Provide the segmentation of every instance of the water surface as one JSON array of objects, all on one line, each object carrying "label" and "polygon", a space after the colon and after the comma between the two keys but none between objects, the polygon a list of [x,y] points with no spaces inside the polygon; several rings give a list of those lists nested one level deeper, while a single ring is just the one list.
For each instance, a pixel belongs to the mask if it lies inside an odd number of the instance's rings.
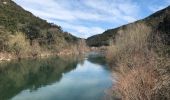
[{"label": "water surface", "polygon": [[111,88],[112,83],[111,78],[111,73],[103,57],[99,57],[91,56],[93,57],[83,58],[76,58],[72,57],[65,59],[67,58],[51,57],[53,58],[34,60],[23,60],[19,62],[14,61],[9,63],[4,63],[0,65],[0,100],[103,100],[106,94],[106,91]]}]

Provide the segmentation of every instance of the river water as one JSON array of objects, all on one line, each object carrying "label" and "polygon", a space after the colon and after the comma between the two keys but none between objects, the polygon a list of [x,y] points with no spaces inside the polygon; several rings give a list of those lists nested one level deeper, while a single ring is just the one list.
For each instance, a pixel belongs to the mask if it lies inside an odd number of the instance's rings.
[{"label": "river water", "polygon": [[110,70],[104,58],[100,56],[91,56],[78,58],[76,57],[53,57],[46,59],[30,59],[18,61],[13,61],[6,63],[1,63],[0,66],[0,100],[103,100],[106,96],[107,92],[112,86],[112,75]]}]

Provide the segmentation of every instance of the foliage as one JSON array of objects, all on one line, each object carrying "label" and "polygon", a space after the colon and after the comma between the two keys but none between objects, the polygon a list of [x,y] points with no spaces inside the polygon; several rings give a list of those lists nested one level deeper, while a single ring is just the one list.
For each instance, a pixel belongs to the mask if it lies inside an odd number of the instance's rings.
[{"label": "foliage", "polygon": [[[51,23],[47,23],[46,21],[34,16],[33,14],[27,11],[26,11],[19,6],[17,4],[10,0],[1,0],[0,3],[0,26],[6,27],[5,28],[5,29],[12,32],[19,31],[20,31],[26,34],[27,38],[29,38],[31,40],[39,38],[44,39],[45,39],[45,36],[49,35],[48,34],[48,30],[54,29],[56,30],[53,30],[53,35],[55,32],[56,37],[58,37],[59,39],[60,36],[66,38],[64,39],[69,41],[69,42],[75,39],[78,39],[73,36],[69,34],[63,32],[62,28],[61,27]],[[7,2],[7,4],[3,4],[3,1]]]},{"label": "foliage", "polygon": [[[20,56],[25,54],[23,53],[27,53],[25,55],[29,56],[31,55],[35,55],[39,54],[42,50],[52,52],[50,51],[57,52],[62,49],[68,45],[72,45],[77,43],[79,39],[69,33],[63,31],[61,27],[52,23],[49,23],[45,20],[43,20],[35,16],[31,13],[27,11],[26,11],[11,0],[0,0],[0,43],[1,47],[0,48],[0,52],[6,52],[15,53],[15,55]],[[7,3],[2,3],[5,2]]]},{"label": "foliage", "polygon": [[118,35],[116,36],[116,40],[114,45],[110,47],[109,46],[107,57],[111,63],[115,62],[117,66],[114,70],[118,77],[117,82],[116,88],[115,89],[116,91],[120,96],[123,100],[166,100],[170,99],[170,90],[169,88],[170,84],[170,80],[166,77],[169,77],[169,65],[170,67],[169,59],[166,55],[163,49],[167,46],[162,43],[162,42],[159,37],[159,35],[155,35],[153,36],[152,32],[148,26],[144,24],[136,24],[138,25],[127,26],[130,27],[125,30],[120,30]]},{"label": "foliage", "polygon": [[[128,26],[138,25],[139,24],[145,23],[147,26],[151,27],[151,30],[156,31],[162,31],[162,35],[167,38],[166,40],[169,41],[168,37],[169,39],[170,35],[169,31],[170,23],[169,25],[170,16],[169,18],[170,14],[170,6],[168,6],[168,7],[157,12],[145,18],[132,23],[130,23],[126,25],[124,25],[114,29],[109,29],[107,30],[101,34],[95,35],[91,37],[90,36],[87,40],[87,44],[90,46],[97,46],[95,47],[104,46],[109,46],[113,44],[111,43],[114,43],[116,38],[115,38],[118,33],[119,35],[119,31],[124,30],[126,30],[131,27]],[[170,45],[170,42],[169,43]]]},{"label": "foliage", "polygon": [[10,33],[4,29],[2,28],[0,28],[0,52],[8,51],[9,47],[8,49],[8,44]]},{"label": "foliage", "polygon": [[16,33],[15,34],[10,36],[9,45],[9,46],[11,49],[10,50],[15,53],[16,56],[18,57],[22,56],[20,55],[28,52],[30,48],[29,41],[28,41],[23,33],[18,32]]}]

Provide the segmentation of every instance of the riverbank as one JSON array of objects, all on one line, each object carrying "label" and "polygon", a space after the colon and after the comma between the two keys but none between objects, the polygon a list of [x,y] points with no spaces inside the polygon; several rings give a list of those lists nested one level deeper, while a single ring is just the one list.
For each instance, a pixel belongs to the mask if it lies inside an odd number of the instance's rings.
[{"label": "riverbank", "polygon": [[0,62],[3,61],[9,61],[13,58],[14,58],[11,54],[7,53],[0,53]]},{"label": "riverbank", "polygon": [[17,59],[32,58],[32,59],[35,58],[46,58],[52,56],[66,56],[77,55],[81,55],[86,53],[90,51],[87,47],[86,49],[79,51],[77,50],[65,49],[59,52],[42,52],[38,54],[34,55],[25,54],[25,55],[21,57],[17,57],[15,54],[4,52],[0,52],[0,62],[7,61],[9,61]]},{"label": "riverbank", "polygon": [[169,45],[166,45],[159,36],[161,34],[152,34],[152,31],[150,31],[150,27],[144,24],[137,24],[139,25],[131,26],[131,29],[125,31],[126,34],[121,34],[121,36],[116,36],[116,40],[114,45],[110,46],[107,51],[106,56],[107,59],[113,69],[113,73],[117,75],[116,85],[113,88],[113,90],[118,96],[119,97],[124,100],[169,100],[170,98],[170,62],[169,55],[168,51]]}]

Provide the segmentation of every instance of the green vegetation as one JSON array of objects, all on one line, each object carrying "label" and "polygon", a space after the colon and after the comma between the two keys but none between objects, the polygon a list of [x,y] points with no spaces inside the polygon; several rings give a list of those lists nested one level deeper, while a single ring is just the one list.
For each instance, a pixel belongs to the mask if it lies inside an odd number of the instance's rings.
[{"label": "green vegetation", "polygon": [[0,0],[0,53],[9,53],[14,56],[18,57],[18,58],[26,56],[36,56],[43,52],[50,53],[55,53],[59,52],[67,47],[78,44],[78,42],[80,39],[73,36],[69,33],[63,31],[61,27],[53,24],[51,23],[47,23],[46,21],[34,16],[34,15],[27,11],[26,11],[16,4],[11,0]]}]

